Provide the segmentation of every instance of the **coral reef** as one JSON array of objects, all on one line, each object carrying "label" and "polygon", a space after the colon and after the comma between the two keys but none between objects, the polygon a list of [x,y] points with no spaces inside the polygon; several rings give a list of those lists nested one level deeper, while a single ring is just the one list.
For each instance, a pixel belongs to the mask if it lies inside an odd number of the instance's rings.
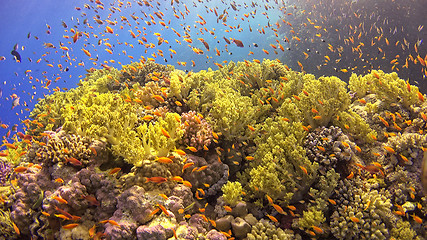
[{"label": "coral reef", "polygon": [[335,77],[319,77],[290,69],[276,60],[233,62],[197,72],[185,72],[141,58],[119,70],[103,64],[104,69],[90,69],[77,88],[63,92],[57,91],[41,100],[30,114],[34,121],[26,120],[27,132],[14,134],[15,144],[4,143],[8,149],[1,152],[0,167],[0,201],[1,237],[8,239],[28,238],[45,239],[199,239],[223,240],[232,238],[241,239],[426,239],[425,228],[426,203],[421,184],[421,169],[427,147],[425,132],[427,106],[417,88],[398,78],[397,74],[374,71],[364,76],[351,75],[349,85]]}]

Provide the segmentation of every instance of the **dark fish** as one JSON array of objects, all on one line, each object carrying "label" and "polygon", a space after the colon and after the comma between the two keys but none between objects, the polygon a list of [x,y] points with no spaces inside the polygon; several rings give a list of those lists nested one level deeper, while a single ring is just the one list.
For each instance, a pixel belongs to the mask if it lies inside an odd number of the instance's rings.
[{"label": "dark fish", "polygon": [[[17,52],[15,48],[13,48],[15,49],[11,51],[11,53],[15,58],[17,61],[21,62],[21,57],[19,53]],[[18,44],[14,45],[17,46],[17,45]]]},{"label": "dark fish", "polygon": [[27,38],[30,38],[31,37],[31,33],[30,31],[27,35]]}]

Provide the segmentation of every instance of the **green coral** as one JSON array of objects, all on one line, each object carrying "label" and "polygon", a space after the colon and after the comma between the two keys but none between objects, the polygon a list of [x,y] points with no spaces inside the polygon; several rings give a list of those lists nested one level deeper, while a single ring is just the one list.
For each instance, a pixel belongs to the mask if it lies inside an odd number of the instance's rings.
[{"label": "green coral", "polygon": [[267,194],[274,199],[279,199],[287,204],[292,197],[297,186],[301,192],[308,191],[308,188],[317,176],[318,164],[310,162],[305,155],[305,151],[302,146],[302,142],[306,134],[300,122],[287,122],[277,118],[275,120],[268,118],[260,127],[260,131],[265,133],[258,136],[255,141],[258,148],[255,153],[255,159],[259,159],[259,161],[251,161],[251,168],[248,173],[251,190],[257,190],[259,195]]},{"label": "green coral", "polygon": [[281,229],[276,227],[268,221],[264,219],[261,219],[258,223],[253,226],[251,232],[247,234],[247,239],[250,240],[284,240],[297,239],[301,239],[298,235],[294,235],[294,234],[290,232],[286,232]]},{"label": "green coral", "polygon": [[401,103],[405,108],[409,109],[411,105],[419,103],[418,96],[419,88],[411,84],[409,89],[407,86],[407,82],[399,78],[397,73],[395,72],[387,74],[380,70],[378,70],[364,76],[352,74],[349,80],[349,89],[354,92],[355,92],[358,98],[363,98],[366,94],[371,93],[376,94],[378,98],[382,100],[384,105],[388,106],[393,103]]},{"label": "green coral", "polygon": [[104,93],[99,95],[85,94],[79,99],[73,109],[68,109],[63,114],[64,124],[63,129],[74,133],[83,136],[105,140],[112,145],[112,150],[116,155],[121,156],[131,163],[139,162],[144,156],[145,152],[142,146],[142,142],[138,139],[138,134],[134,129],[138,119],[135,113],[135,109],[132,104],[125,102],[119,94],[109,93]]},{"label": "green coral", "polygon": [[317,209],[316,207],[312,206],[310,207],[309,207],[307,211],[303,211],[303,217],[298,219],[298,225],[300,228],[311,229],[313,225],[314,226],[321,226],[321,225],[326,219],[324,216],[323,212]]},{"label": "green coral", "polygon": [[237,202],[242,200],[242,193],[243,189],[241,184],[238,182],[232,182],[228,181],[225,185],[223,185],[221,189],[223,193],[223,197],[226,202],[231,205],[234,206]]},{"label": "green coral", "polygon": [[112,68],[110,71],[101,69],[93,71],[78,83],[79,87],[71,89],[66,92],[57,92],[42,99],[35,106],[30,114],[30,118],[36,119],[44,126],[32,125],[30,126],[33,131],[28,131],[37,136],[41,132],[49,130],[55,130],[64,124],[64,114],[77,105],[81,96],[90,94],[91,95],[95,95],[98,93],[107,93],[113,84],[115,79],[120,78],[120,72],[116,69]]},{"label": "green coral", "polygon": [[377,136],[377,132],[370,127],[370,126],[361,116],[351,109],[337,113],[338,118],[333,119],[333,124],[340,127],[344,133],[348,134],[354,138],[362,140],[363,142],[372,143]]},{"label": "green coral", "polygon": [[[335,77],[320,77],[318,80],[313,79],[304,83],[303,92],[299,94],[300,101],[296,100],[296,104],[302,113],[304,121],[305,122],[313,127],[323,126],[327,126],[332,119],[338,112],[346,110],[350,105],[350,98],[346,88],[346,83]],[[319,111],[316,114],[312,109]],[[320,119],[315,119],[316,116],[320,116]]]},{"label": "green coral", "polygon": [[10,213],[9,211],[5,211],[2,209],[0,209],[0,228],[1,236],[4,237],[6,238],[4,239],[14,239],[14,235],[16,235],[16,234],[13,227],[11,218],[10,217]]},{"label": "green coral", "polygon": [[411,228],[411,226],[410,222],[401,220],[399,220],[396,225],[396,226],[391,229],[391,236],[395,238],[396,239],[403,240],[407,240],[420,239],[417,235],[416,231]]},{"label": "green coral", "polygon": [[320,176],[316,184],[310,190],[309,194],[315,201],[310,203],[307,211],[303,211],[303,216],[295,221],[293,223],[293,227],[303,229],[311,230],[313,225],[314,226],[320,227],[325,221],[324,213],[326,213],[328,209],[328,200],[333,193],[338,184],[338,180],[340,176],[334,169],[330,169],[324,176]]},{"label": "green coral", "polygon": [[387,239],[390,235],[389,229],[394,226],[397,220],[396,216],[391,211],[392,204],[390,198],[390,194],[386,191],[382,191],[380,192],[374,188],[378,187],[377,183],[372,185],[365,183],[366,188],[361,188],[357,187],[361,182],[360,178],[350,180],[346,179],[341,181],[340,192],[339,194],[340,198],[337,202],[337,210],[332,214],[330,223],[331,227],[331,231],[336,238],[343,239],[351,239],[355,237],[363,237],[369,239]]},{"label": "green coral", "polygon": [[[123,100],[121,94],[113,93],[104,93],[97,95],[87,94],[82,96],[73,109],[70,109],[63,114],[63,118],[65,119],[64,130],[70,131],[79,135],[106,140],[110,144],[113,153],[124,158],[128,162],[138,166],[141,164],[143,159],[151,158],[155,156],[166,156],[168,152],[175,148],[175,142],[181,138],[183,131],[179,129],[179,124],[175,118],[176,113],[167,113],[164,118],[160,118],[155,124],[151,123],[145,123],[138,126],[137,106]],[[170,138],[167,138],[162,132],[162,128],[170,134]]]}]

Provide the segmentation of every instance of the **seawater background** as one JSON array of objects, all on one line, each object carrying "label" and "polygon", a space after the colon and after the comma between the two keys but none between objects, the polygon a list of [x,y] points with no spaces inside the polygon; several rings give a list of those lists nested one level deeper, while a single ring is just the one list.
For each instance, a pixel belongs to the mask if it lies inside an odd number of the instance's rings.
[{"label": "seawater background", "polygon": [[[362,73],[362,64],[356,54],[352,54],[351,47],[345,45],[338,38],[350,37],[349,24],[356,25],[363,21],[367,30],[373,24],[384,29],[384,37],[388,37],[393,43],[404,38],[411,42],[411,51],[392,46],[383,47],[387,57],[372,62],[374,69],[383,69],[386,73],[391,71],[390,62],[396,54],[401,54],[403,59],[410,53],[414,56],[413,49],[414,40],[426,39],[426,29],[418,31],[418,26],[427,23],[427,5],[425,0],[369,1],[326,0],[322,1],[302,0],[284,1],[289,15],[285,15],[279,9],[282,1],[233,1],[239,8],[235,12],[230,6],[231,1],[182,1],[178,8],[184,12],[182,2],[186,4],[191,13],[184,19],[175,19],[169,1],[152,1],[153,8],[139,5],[132,0],[130,6],[124,1],[121,11],[109,12],[110,4],[118,8],[117,1],[102,1],[105,9],[94,12],[96,4],[89,1],[66,0],[62,1],[48,0],[31,1],[27,0],[3,0],[0,9],[0,19],[2,23],[0,30],[0,56],[6,56],[6,61],[0,62],[0,87],[3,93],[0,99],[0,122],[10,125],[8,129],[0,129],[0,136],[4,136],[13,124],[18,124],[25,119],[39,98],[46,94],[52,94],[54,88],[74,88],[90,67],[101,68],[100,63],[114,59],[115,63],[108,62],[107,65],[121,69],[119,62],[124,65],[138,60],[140,56],[151,57],[152,53],[160,49],[164,52],[164,57],[156,57],[156,63],[171,64],[179,69],[197,71],[208,68],[217,69],[213,62],[249,60],[268,58],[273,59],[277,58],[296,70],[300,70],[297,60],[304,64],[304,70],[317,76],[326,75],[336,75],[346,82],[351,74],[337,71],[342,68],[360,66],[353,72]],[[148,26],[141,19],[138,26],[130,16],[132,14],[144,18],[143,12],[149,14],[159,10],[163,12],[168,29],[159,24]],[[320,15],[325,16],[324,27],[330,31],[323,33],[324,42],[320,42],[312,28],[302,26],[307,17],[314,19]],[[410,78],[413,85],[416,81],[420,84],[422,92],[427,93],[424,80],[418,64],[398,73],[402,79]],[[333,60],[324,67],[324,55],[332,55],[326,48],[329,43],[334,46],[343,45],[345,50],[341,62],[334,64]],[[196,55],[187,44],[170,29],[173,28],[182,33],[185,25],[191,25],[192,46],[204,50],[205,54]],[[147,40],[156,44],[156,48],[148,50],[137,42],[140,37],[133,39],[128,30],[138,34],[135,25],[142,31],[142,26],[146,26]],[[103,21],[111,14],[110,21],[118,21],[113,34],[104,34],[106,23],[99,25],[92,20],[97,13]],[[240,32],[223,25],[209,9],[218,7],[218,14],[222,14],[225,8],[229,14],[226,24],[240,27],[244,30]],[[76,43],[67,44],[73,39],[65,39],[62,35],[74,35],[68,32],[71,28],[87,32],[91,37],[82,36]],[[284,35],[292,40],[291,28],[282,22],[281,18],[293,24],[295,30],[302,41],[291,40],[291,44],[284,42]],[[241,39],[246,47],[240,48],[232,43],[226,47],[223,37]],[[10,53],[17,42],[23,62],[17,64]],[[274,54],[270,44],[276,44],[276,38],[287,50]],[[20,105],[11,110],[12,101],[10,95],[14,93],[20,97]],[[66,61],[65,52],[58,48],[61,42],[70,49],[69,54],[72,60]],[[156,32],[161,33],[163,38],[170,42],[157,46]],[[267,26],[274,26],[277,21],[281,26],[277,31],[279,38],[275,37],[273,32]],[[368,16],[374,12],[374,19],[353,18],[354,13]],[[361,39],[367,45],[375,35],[366,33]],[[112,55],[105,51],[105,40],[114,46]],[[242,14],[257,10],[255,16],[241,20]],[[88,49],[97,61],[91,60],[83,53],[82,48]],[[196,39],[200,37],[210,44],[210,51],[206,50],[201,42]],[[392,35],[388,29],[394,26],[405,29]],[[425,42],[419,46],[420,55],[424,57],[426,53]],[[214,36],[207,32],[200,34],[199,29],[204,27],[215,32]],[[202,20],[196,14],[203,16],[207,23],[203,26],[194,22]],[[43,42],[55,44],[56,49],[44,48]],[[130,26],[121,21],[120,16],[124,16],[129,20]],[[49,89],[43,88],[47,79],[52,81]],[[169,48],[174,49],[177,53],[171,60]],[[69,68],[68,73],[58,68],[58,64]],[[82,24],[86,17],[93,29]],[[371,48],[372,52],[364,52],[374,57],[377,48]],[[177,65],[177,61],[188,62],[186,67]],[[215,56],[215,47],[221,51],[221,56]],[[332,34],[331,29],[340,29],[339,34]],[[309,59],[304,59],[303,51],[310,54]],[[89,4],[92,9],[84,9],[84,3]],[[61,24],[62,20],[69,26],[65,29]],[[271,53],[267,56],[261,49],[266,49]],[[266,34],[259,33],[264,26]],[[254,55],[248,56],[248,51],[253,51]],[[175,39],[181,40],[181,44],[176,44]],[[49,63],[54,64],[53,68],[45,65]],[[78,66],[79,62],[84,62],[85,66]],[[32,70],[29,74],[25,75],[25,70]],[[22,123],[17,129],[22,132]],[[191,60],[197,64],[192,68]],[[31,33],[31,37],[27,38],[27,33]],[[133,44],[133,48],[124,43]],[[257,43],[259,47],[254,47],[253,43]],[[317,49],[321,53],[313,54]],[[80,12],[74,7],[81,7]],[[99,39],[104,39],[99,46]],[[40,64],[35,62],[41,58]],[[55,83],[57,77],[62,77]],[[158,18],[153,15],[157,23]],[[135,58],[130,60],[129,55]]]}]

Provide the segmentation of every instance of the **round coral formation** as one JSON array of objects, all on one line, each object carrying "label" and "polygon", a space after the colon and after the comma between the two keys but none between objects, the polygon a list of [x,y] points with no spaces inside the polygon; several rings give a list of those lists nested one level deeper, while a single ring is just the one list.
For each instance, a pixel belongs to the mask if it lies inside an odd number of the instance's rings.
[{"label": "round coral formation", "polygon": [[185,145],[194,147],[199,150],[201,150],[205,147],[209,147],[213,138],[212,133],[212,129],[210,125],[202,116],[203,115],[198,114],[194,111],[190,111],[181,115],[181,128],[185,131],[182,140],[182,144]]}]

